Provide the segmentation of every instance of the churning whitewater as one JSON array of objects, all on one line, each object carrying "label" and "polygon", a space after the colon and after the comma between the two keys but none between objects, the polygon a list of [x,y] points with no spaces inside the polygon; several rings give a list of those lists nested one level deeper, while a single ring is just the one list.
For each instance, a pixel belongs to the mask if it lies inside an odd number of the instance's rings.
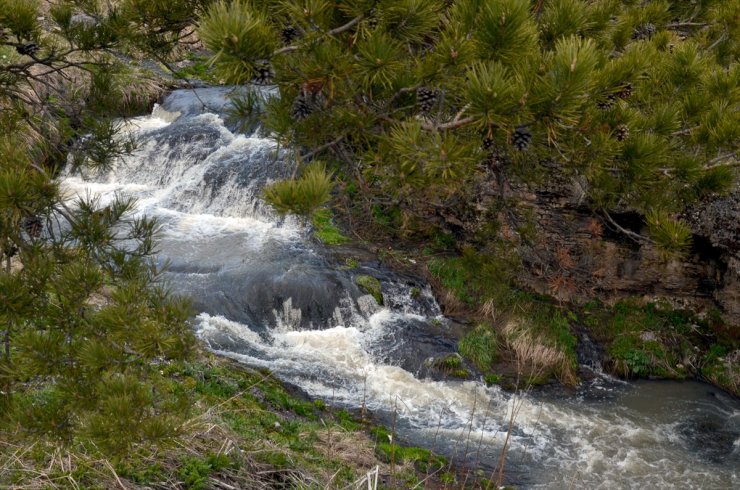
[{"label": "churning whitewater", "polygon": [[[602,376],[570,398],[515,397],[478,382],[428,379],[425,364],[429,358],[455,352],[455,343],[428,286],[418,279],[391,273],[375,263],[352,269],[336,265],[321,246],[313,242],[299,220],[277,218],[258,197],[265,183],[291,175],[289,159],[274,141],[255,130],[246,135],[234,132],[227,116],[229,88],[212,88],[172,93],[148,116],[125,121],[124,128],[140,142],[137,150],[104,173],[65,175],[62,183],[71,201],[76,196],[97,196],[103,205],[119,192],[138,198],[138,213],[159,218],[161,228],[159,259],[168,265],[167,279],[173,291],[191,297],[199,314],[193,320],[198,335],[214,351],[258,368],[268,368],[278,377],[335,406],[370,409],[382,418],[395,419],[398,436],[489,472],[496,468],[513,410],[515,415],[506,462],[506,481],[524,488],[740,488],[740,403],[706,384],[651,382],[625,384]],[[357,274],[370,274],[382,282],[384,307],[354,284]]]}]

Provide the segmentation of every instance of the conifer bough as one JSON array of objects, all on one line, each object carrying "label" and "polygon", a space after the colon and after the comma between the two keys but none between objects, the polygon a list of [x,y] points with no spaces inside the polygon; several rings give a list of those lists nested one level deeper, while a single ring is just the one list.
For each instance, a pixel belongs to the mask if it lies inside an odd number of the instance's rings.
[{"label": "conifer bough", "polygon": [[[105,206],[91,198],[72,204],[63,196],[55,179],[70,154],[73,165],[104,168],[115,158],[131,151],[133,143],[119,137],[115,117],[141,113],[150,103],[145,77],[119,61],[135,54],[165,60],[167,53],[190,32],[197,14],[210,0],[123,0],[115,2],[67,1],[43,2],[49,9],[42,12],[36,0],[0,0],[0,260],[0,438],[9,444],[35,436],[59,444],[81,443],[111,457],[179,435],[190,402],[188,391],[174,387],[158,365],[190,356],[195,342],[187,320],[191,312],[187,302],[171,297],[162,287],[154,258],[157,222],[132,216],[135,202],[121,197]],[[44,442],[26,446],[47,447]]]},{"label": "conifer bough", "polygon": [[[677,216],[689,203],[734,187],[740,126],[740,89],[738,3],[713,1],[697,4],[677,1],[551,0],[542,2],[515,0],[438,0],[350,0],[341,2],[265,0],[214,3],[200,22],[199,34],[213,54],[212,66],[227,83],[248,84],[263,63],[270,63],[281,96],[266,102],[261,122],[281,141],[327,161],[345,189],[362,190],[351,195],[364,216],[373,208],[400,216],[399,228],[414,232],[437,226],[438,209],[474,206],[485,215],[486,201],[475,192],[489,175],[484,169],[493,148],[517,150],[505,158],[499,149],[494,160],[502,163],[499,178],[535,185],[546,173],[587,179],[588,201],[598,216],[616,209],[632,209],[647,217],[659,212],[662,218],[649,227],[650,233],[668,237],[667,228],[678,226]],[[660,246],[682,248],[687,241],[660,239]],[[546,159],[553,165],[537,165]]]}]

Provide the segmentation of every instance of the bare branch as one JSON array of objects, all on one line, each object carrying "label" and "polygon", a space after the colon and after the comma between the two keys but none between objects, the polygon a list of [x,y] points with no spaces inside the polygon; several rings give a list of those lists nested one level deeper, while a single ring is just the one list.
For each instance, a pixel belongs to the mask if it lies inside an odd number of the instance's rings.
[{"label": "bare branch", "polygon": [[[711,160],[705,165],[704,169],[709,169],[721,166],[728,165],[737,165],[737,154],[734,152],[730,152],[716,157]],[[734,162],[724,163],[725,161],[732,159]]]},{"label": "bare branch", "polygon": [[345,32],[350,29],[356,25],[364,18],[364,14],[361,14],[350,21],[344,25],[334,29],[330,30],[327,34],[331,36],[339,34]]},{"label": "bare branch", "polygon": [[464,126],[474,121],[476,119],[472,116],[468,116],[468,117],[461,119],[454,120],[449,122],[437,125],[428,123],[422,124],[422,128],[429,131],[440,131],[454,129]]},{"label": "bare branch", "polygon": [[310,158],[323,151],[332,147],[342,141],[345,137],[347,136],[343,134],[331,141],[318,147],[311,151],[303,155],[301,155],[300,159],[303,160]]},{"label": "bare branch", "polygon": [[686,27],[704,27],[708,25],[707,23],[697,22],[679,22],[675,23],[670,23],[666,25],[666,28],[671,29]]},{"label": "bare branch", "polygon": [[646,243],[655,244],[656,242],[649,238],[639,234],[626,229],[616,223],[607,211],[603,211],[603,215],[609,222],[613,226],[619,231],[635,241],[639,243]]}]

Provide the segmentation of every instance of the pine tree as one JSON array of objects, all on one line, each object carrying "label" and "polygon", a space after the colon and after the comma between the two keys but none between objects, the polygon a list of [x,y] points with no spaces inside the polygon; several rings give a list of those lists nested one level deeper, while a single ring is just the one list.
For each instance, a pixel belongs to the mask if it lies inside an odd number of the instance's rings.
[{"label": "pine tree", "polygon": [[[190,311],[187,303],[172,297],[159,286],[160,273],[153,259],[157,226],[153,220],[132,217],[135,202],[122,197],[104,206],[89,198],[73,204],[62,197],[56,177],[70,154],[72,164],[86,167],[105,166],[133,149],[134,143],[120,137],[114,117],[139,112],[150,103],[146,80],[121,63],[122,53],[166,56],[207,1],[123,1],[113,10],[99,2],[55,1],[48,16],[42,16],[37,2],[30,0],[0,0],[0,250],[3,260],[0,277],[0,433],[44,436],[63,441],[92,441],[102,452],[120,454],[134,445],[151,443],[177,435],[180,417],[187,412],[187,393],[173,389],[156,364],[189,356],[194,340],[187,321]],[[156,29],[150,38],[141,34]]]},{"label": "pine tree", "polygon": [[[657,210],[673,222],[686,205],[704,196],[726,191],[734,185],[740,127],[737,7],[733,2],[709,1],[688,7],[685,1],[656,2],[561,0],[534,2],[507,0],[445,2],[432,0],[354,0],[337,4],[317,2],[308,7],[284,0],[267,0],[254,4],[240,1],[215,3],[201,21],[199,34],[213,55],[214,67],[227,83],[248,83],[260,63],[270,62],[282,97],[268,102],[261,120],[282,141],[327,160],[339,180],[361,187],[359,213],[379,208],[398,211],[407,230],[427,230],[442,206],[469,206],[480,199],[475,193],[479,165],[467,164],[489,160],[489,149],[480,147],[480,133],[485,130],[492,141],[512,144],[511,164],[505,166],[508,180],[535,183],[547,172],[583,175],[589,182],[588,202],[597,215],[628,207],[646,217]],[[326,102],[307,110],[302,99],[308,88]],[[302,34],[286,43],[279,35],[287,24]],[[563,164],[547,168],[537,164],[548,157]]]}]

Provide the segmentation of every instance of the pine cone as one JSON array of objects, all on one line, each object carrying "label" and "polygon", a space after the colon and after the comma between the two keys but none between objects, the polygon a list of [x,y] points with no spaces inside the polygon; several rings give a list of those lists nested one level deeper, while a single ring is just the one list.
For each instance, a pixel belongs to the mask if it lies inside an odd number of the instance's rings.
[{"label": "pine cone", "polygon": [[611,109],[615,104],[617,97],[615,94],[608,94],[605,99],[600,100],[596,102],[597,107],[601,110],[605,111]]},{"label": "pine cone", "polygon": [[38,52],[39,48],[37,44],[32,42],[25,44],[19,44],[15,46],[17,52],[22,55],[26,55],[31,56]]},{"label": "pine cone", "polygon": [[427,113],[433,108],[437,101],[439,96],[439,89],[432,89],[425,87],[421,87],[417,89],[417,101],[419,108],[420,112]]},{"label": "pine cone", "polygon": [[378,11],[376,7],[373,7],[367,14],[365,18],[366,25],[369,29],[374,30],[379,25]]},{"label": "pine cone", "polygon": [[631,83],[626,83],[620,90],[616,95],[619,98],[625,100],[623,99],[627,99],[632,96],[633,88]]},{"label": "pine cone", "polygon": [[256,68],[257,74],[253,77],[252,82],[257,85],[267,85],[272,84],[274,78],[274,74],[269,63],[264,65],[258,66]]},{"label": "pine cone", "polygon": [[289,44],[295,39],[299,37],[299,31],[295,27],[291,26],[287,26],[282,29],[281,34],[281,38],[284,44]]},{"label": "pine cone", "polygon": [[531,143],[532,138],[532,134],[528,128],[524,126],[519,126],[521,127],[516,128],[512,135],[511,142],[514,147],[519,151],[526,151]]},{"label": "pine cone", "polygon": [[657,30],[655,25],[649,22],[639,26],[634,29],[633,35],[633,39],[650,39],[654,35]]},{"label": "pine cone", "polygon": [[628,126],[624,124],[618,125],[615,131],[616,139],[619,141],[623,141],[629,137],[630,131]]},{"label": "pine cone", "polygon": [[486,136],[483,140],[481,144],[481,147],[485,150],[491,150],[494,146],[494,141],[492,137]]},{"label": "pine cone", "polygon": [[309,116],[312,112],[311,106],[303,95],[299,95],[294,99],[291,110],[291,115],[294,119],[299,121],[304,119]]},{"label": "pine cone", "polygon": [[42,220],[37,216],[31,216],[23,219],[22,224],[23,228],[29,236],[35,238],[40,236],[43,226]]}]

